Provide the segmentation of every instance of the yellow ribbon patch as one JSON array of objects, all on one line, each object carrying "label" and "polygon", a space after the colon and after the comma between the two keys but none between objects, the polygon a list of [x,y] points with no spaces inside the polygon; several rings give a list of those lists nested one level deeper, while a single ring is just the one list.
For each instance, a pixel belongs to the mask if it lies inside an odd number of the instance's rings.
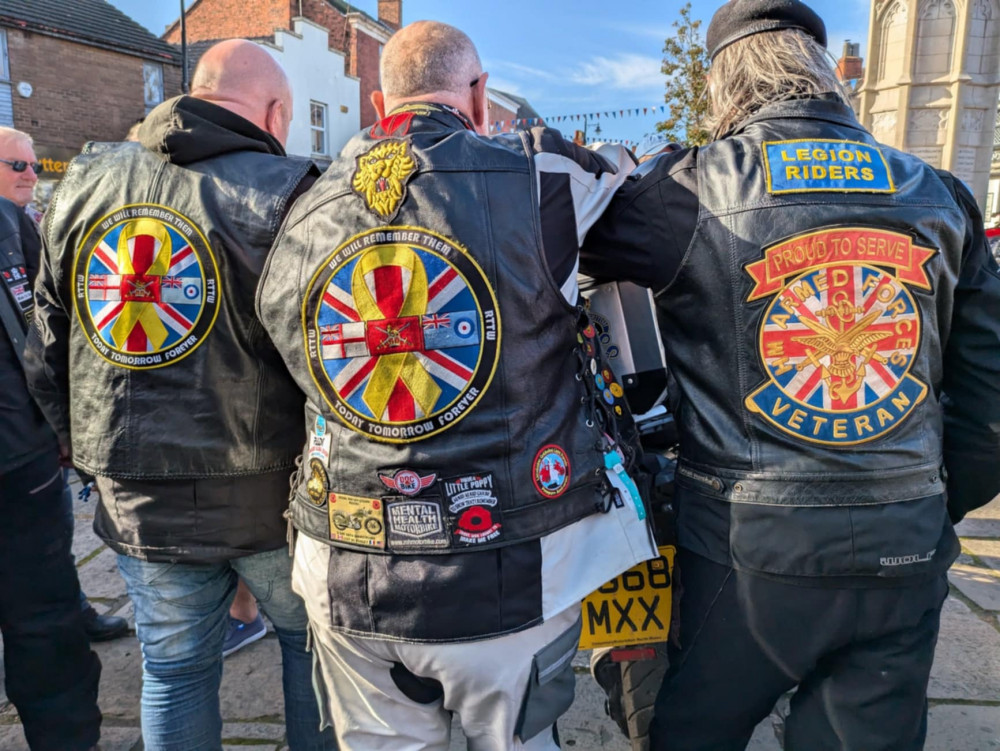
[{"label": "yellow ribbon patch", "polygon": [[[386,338],[403,335],[402,327],[392,328],[396,319],[416,316],[419,327],[419,317],[427,313],[428,299],[428,282],[425,269],[416,253],[404,244],[382,245],[366,252],[357,263],[352,275],[352,295],[359,315],[369,328],[374,325]],[[397,383],[401,380],[425,415],[430,414],[441,394],[441,389],[412,352],[381,354],[361,398],[377,418],[383,416]],[[404,278],[399,288],[386,290],[375,290],[374,278],[378,269],[396,267],[409,272],[409,284]]]},{"label": "yellow ribbon patch", "polygon": [[[172,256],[171,241],[168,231],[160,222],[145,217],[128,223],[120,233],[117,248],[118,267],[124,284],[129,288],[123,298],[127,300],[129,295],[142,296],[152,282],[151,277],[166,277]],[[124,349],[128,339],[137,323],[141,324],[146,336],[155,350],[160,349],[168,336],[168,332],[154,309],[155,301],[140,301],[133,299],[124,303],[122,311],[111,330],[113,340],[118,349]],[[138,269],[134,262],[135,244],[147,238],[154,243],[155,252],[149,264],[141,262]],[[129,240],[133,240],[133,253],[130,253]]]}]

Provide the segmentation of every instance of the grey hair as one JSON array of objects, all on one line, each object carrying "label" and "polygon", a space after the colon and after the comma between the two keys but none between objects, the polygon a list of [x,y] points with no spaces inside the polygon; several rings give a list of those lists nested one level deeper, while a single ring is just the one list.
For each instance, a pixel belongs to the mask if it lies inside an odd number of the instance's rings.
[{"label": "grey hair", "polygon": [[17,141],[19,140],[25,142],[30,146],[33,146],[33,138],[27,133],[10,127],[0,126],[0,141],[4,141],[8,140]]},{"label": "grey hair", "polygon": [[457,28],[435,21],[419,21],[411,24],[393,36],[385,46],[380,63],[380,78],[382,91],[385,95],[398,99],[408,98],[428,93],[444,91],[461,94],[468,91],[471,80],[481,74],[481,62],[475,47],[469,37]]},{"label": "grey hair", "polygon": [[737,41],[720,51],[713,62],[710,73],[711,114],[706,123],[715,141],[732,131],[766,104],[812,95],[833,93],[849,106],[849,96],[829,63],[826,50],[809,35],[799,29],[786,29],[780,31],[756,34]]}]

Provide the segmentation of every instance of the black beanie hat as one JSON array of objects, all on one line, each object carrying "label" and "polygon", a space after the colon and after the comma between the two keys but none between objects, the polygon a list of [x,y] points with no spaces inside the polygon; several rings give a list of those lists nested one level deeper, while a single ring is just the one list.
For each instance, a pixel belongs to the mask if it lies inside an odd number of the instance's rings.
[{"label": "black beanie hat", "polygon": [[827,40],[824,22],[812,9],[798,0],[730,0],[715,13],[708,28],[706,42],[710,60],[714,59],[723,48],[741,39],[758,33],[788,29],[799,29],[810,35],[825,48]]}]

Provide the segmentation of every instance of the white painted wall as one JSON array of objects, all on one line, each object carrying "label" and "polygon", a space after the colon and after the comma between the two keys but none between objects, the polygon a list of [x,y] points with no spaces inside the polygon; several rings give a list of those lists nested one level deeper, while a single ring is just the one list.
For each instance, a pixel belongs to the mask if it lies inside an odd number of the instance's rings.
[{"label": "white painted wall", "polygon": [[293,20],[294,32],[276,31],[274,42],[261,45],[283,66],[291,82],[293,93],[293,116],[286,151],[294,155],[315,157],[311,150],[310,101],[316,101],[327,105],[327,135],[329,156],[335,158],[346,143],[360,128],[360,80],[345,74],[344,54],[328,47],[328,30],[304,18],[297,18]]}]

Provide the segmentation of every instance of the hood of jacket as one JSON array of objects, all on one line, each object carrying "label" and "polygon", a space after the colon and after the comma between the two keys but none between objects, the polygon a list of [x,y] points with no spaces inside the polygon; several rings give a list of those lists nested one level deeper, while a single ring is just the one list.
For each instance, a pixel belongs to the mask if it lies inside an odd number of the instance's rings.
[{"label": "hood of jacket", "polygon": [[276,138],[240,115],[209,101],[189,96],[179,96],[164,102],[154,109],[142,124],[139,133],[140,143],[165,161],[181,166],[233,152],[255,152],[285,156],[285,150]]}]

